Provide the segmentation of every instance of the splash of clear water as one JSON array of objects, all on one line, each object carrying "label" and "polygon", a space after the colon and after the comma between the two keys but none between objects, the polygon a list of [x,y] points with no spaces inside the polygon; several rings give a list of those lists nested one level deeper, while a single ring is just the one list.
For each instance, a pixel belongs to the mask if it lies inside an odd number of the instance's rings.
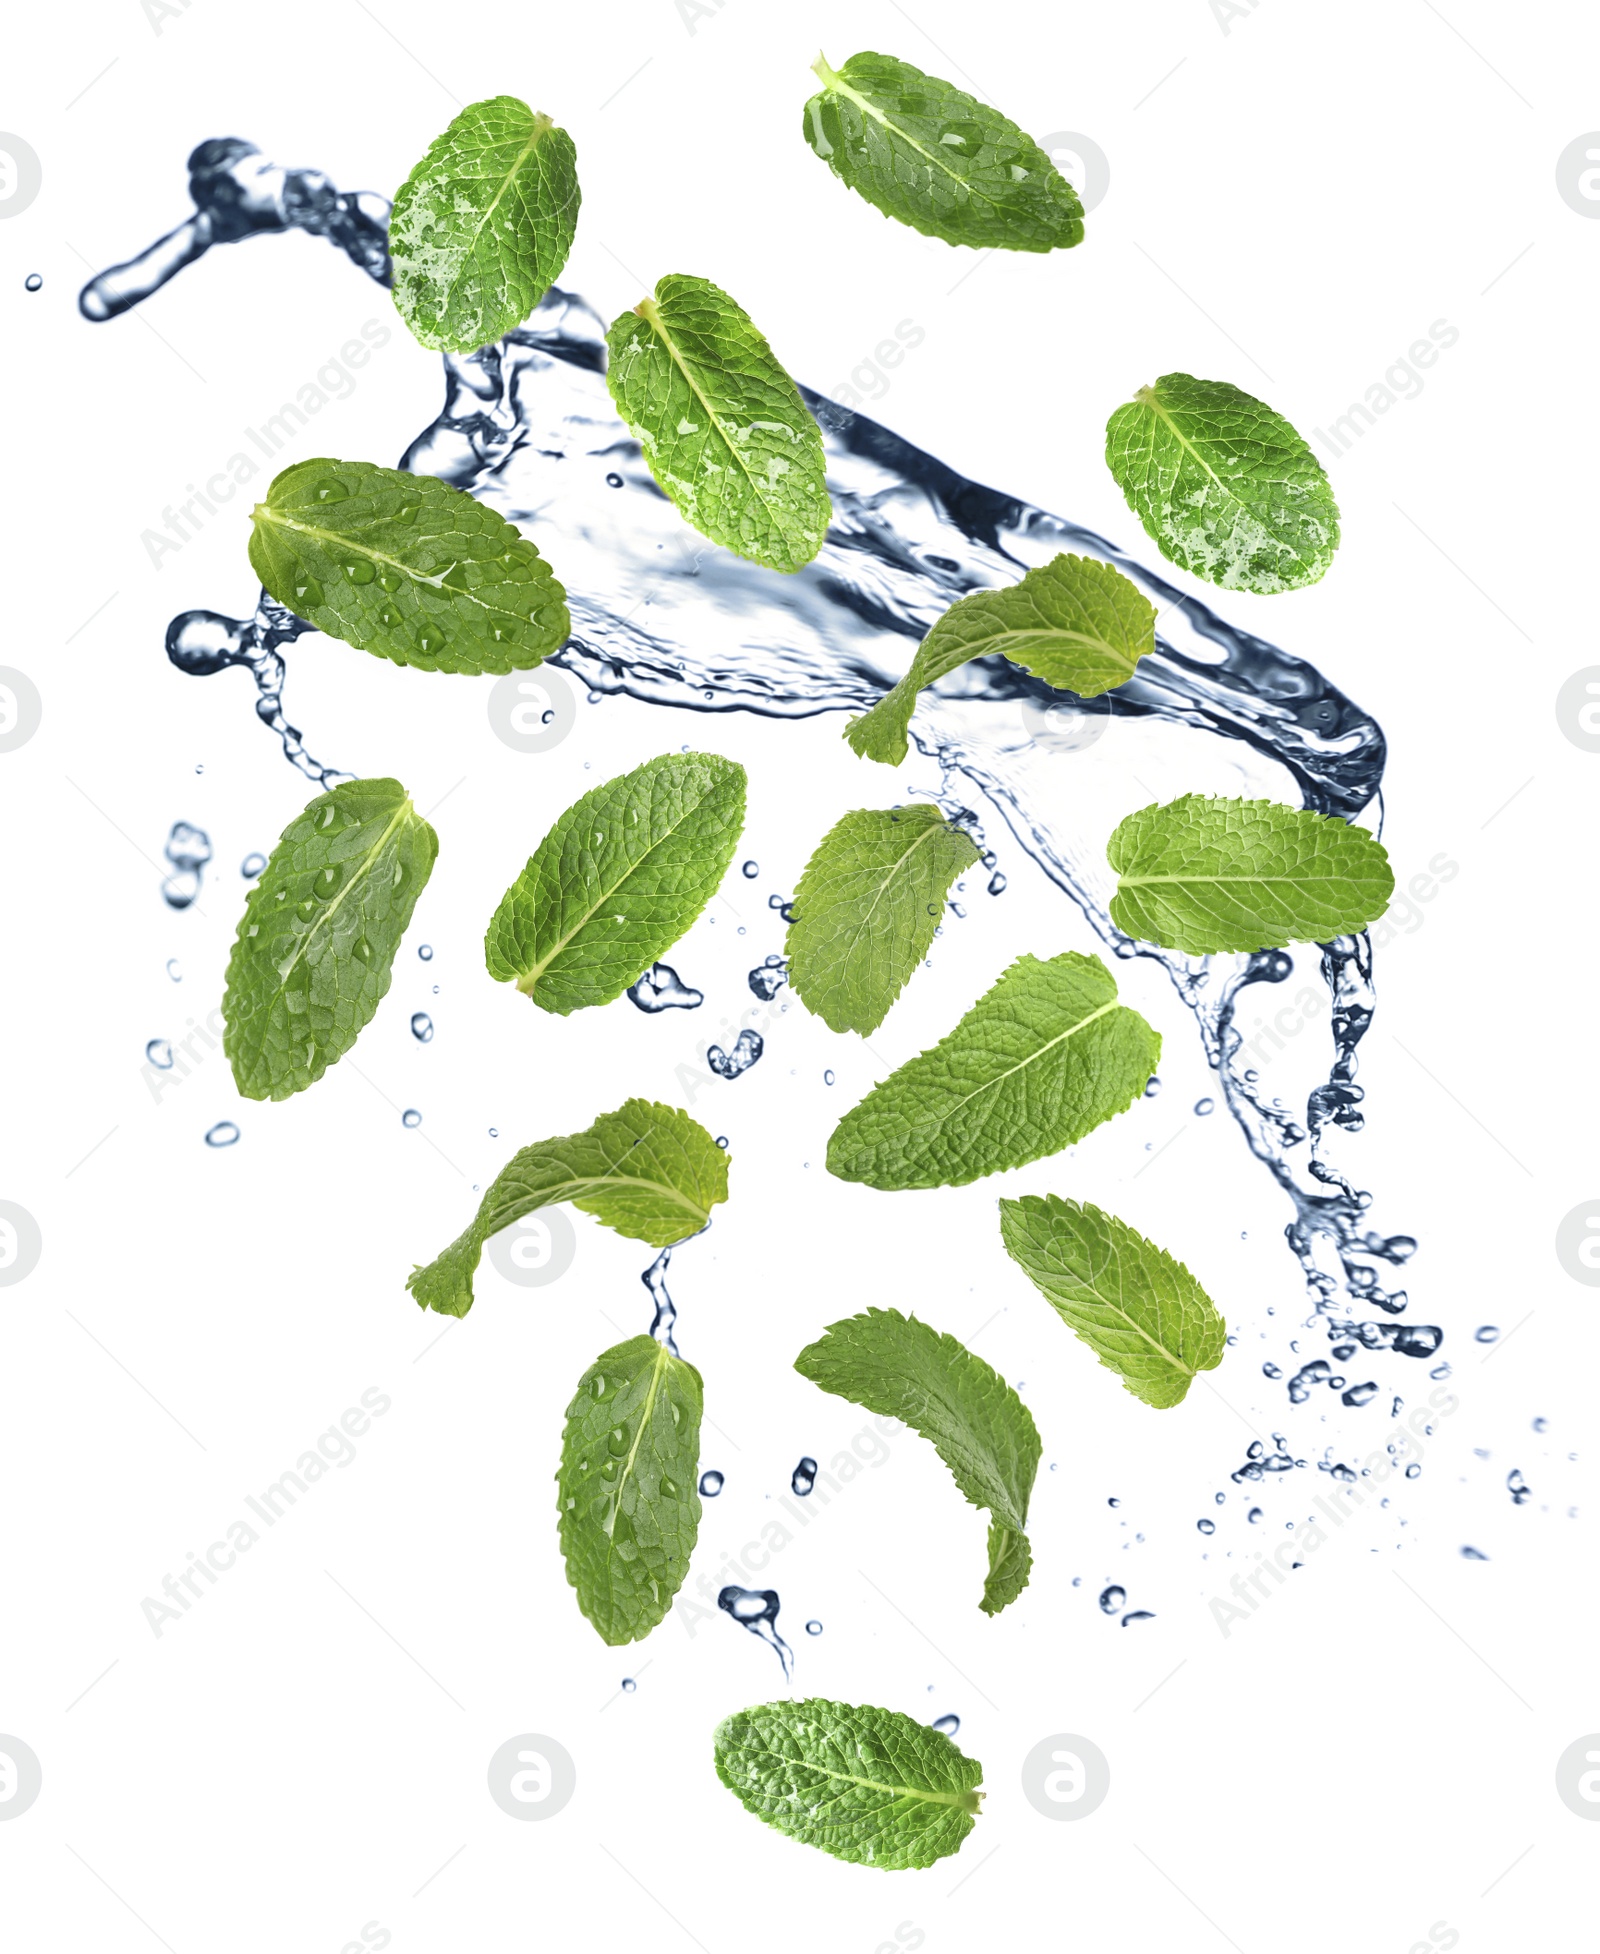
[{"label": "splash of clear water", "polygon": [[[1381,1267],[1405,1263],[1416,1242],[1369,1228],[1370,1199],[1332,1158],[1330,1142],[1363,1126],[1356,1053],[1376,1004],[1368,938],[1341,938],[1314,953],[1332,1001],[1333,1063],[1298,1122],[1250,1070],[1238,1012],[1256,985],[1286,983],[1297,963],[1286,951],[1196,959],[1130,941],[1111,924],[1104,838],[1131,807],[1184,791],[1267,796],[1351,820],[1378,801],[1386,747],[1378,722],[1305,661],[1239,629],[1091,531],[971,481],[874,422],[802,387],[823,433],[835,517],[819,559],[795,576],[779,576],[711,546],[687,528],[655,483],[604,387],[604,322],[579,298],[554,288],[525,326],[469,356],[445,356],[445,405],[401,459],[494,505],[543,549],[569,590],[574,633],[555,660],[596,691],[702,712],[748,711],[785,719],[867,708],[903,672],[921,635],[961,595],[1009,583],[1066,549],[1114,564],[1158,606],[1157,647],[1131,682],[1092,703],[1055,692],[999,659],[975,660],[923,695],[912,732],[918,749],[939,766],[946,813],[971,821],[963,798],[976,788],[1116,957],[1157,960],[1192,1014],[1229,1112],[1293,1208],[1286,1234],[1331,1338],[1418,1357],[1438,1348],[1432,1325],[1403,1340],[1366,1312],[1403,1313],[1407,1296],[1380,1284]],[[379,283],[388,279],[381,198],[343,197],[317,172],[277,170],[245,143],[203,143],[190,160],[196,216],[135,260],[93,279],[79,302],[90,319],[125,310],[214,243],[296,227],[330,238]],[[201,675],[242,663],[257,680],[257,711],[297,767],[321,783],[343,776],[311,759],[283,712],[283,647],[309,628],[263,594],[251,619],[189,610],[168,628],[168,655],[184,670]]]},{"label": "splash of clear water", "polygon": [[776,1625],[781,1600],[776,1590],[753,1591],[729,1584],[719,1592],[717,1605],[748,1631],[771,1647],[777,1655],[786,1681],[792,1677],[794,1652],[779,1633]]}]

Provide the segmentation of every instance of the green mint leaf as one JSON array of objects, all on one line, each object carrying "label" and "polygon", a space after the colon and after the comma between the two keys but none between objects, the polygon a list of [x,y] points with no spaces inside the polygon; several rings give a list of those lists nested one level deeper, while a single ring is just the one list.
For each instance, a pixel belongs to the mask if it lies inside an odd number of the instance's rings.
[{"label": "green mint leaf", "polygon": [[835,72],[820,55],[813,68],[824,86],[804,107],[806,141],[842,181],[888,217],[953,245],[1045,252],[1078,244],[1083,238],[1083,211],[1075,191],[1047,154],[1012,121],[960,89],[892,57],[862,51]]},{"label": "green mint leaf", "polygon": [[1194,955],[1281,947],[1293,942],[1323,942],[1364,929],[1387,909],[1395,884],[1385,848],[1372,833],[1336,818],[1271,802],[1189,796],[1136,811],[1119,825],[1107,845],[1108,860],[1121,879],[1109,909],[1114,923],[1132,937]]},{"label": "green mint leaf", "polygon": [[814,1698],[757,1705],[728,1717],[715,1731],[714,1752],[717,1775],[747,1810],[786,1835],[849,1862],[889,1870],[924,1868],[960,1849],[981,1806],[982,1766],[965,1756],[949,1738],[899,1712]]},{"label": "green mint leaf", "polygon": [[543,1009],[562,1015],[613,1001],[684,934],[716,891],[731,860],[744,819],[746,775],[742,766],[714,754],[662,755],[589,791],[559,817],[499,904],[485,936],[487,969],[498,981],[513,981]]},{"label": "green mint leaf", "polygon": [[581,202],[571,136],[513,96],[499,96],[466,107],[433,142],[396,195],[389,227],[394,302],[415,338],[431,349],[465,354],[497,339],[527,319],[567,262]]},{"label": "green mint leaf", "polygon": [[902,1066],[845,1115],[829,1140],[826,1168],[837,1177],[888,1190],[958,1185],[1056,1153],[1139,1099],[1158,1062],[1161,1038],[1136,1011],[1118,1004],[1115,981],[1099,959],[1068,952],[1044,962],[1027,955],[1018,958],[940,1043]]},{"label": "green mint leaf", "polygon": [[617,1646],[640,1639],[665,1617],[687,1571],[702,1511],[697,1486],[703,1395],[701,1374],[648,1335],[640,1335],[606,1350],[585,1373],[567,1410],[557,1482],[561,1552],[581,1610],[607,1644]]},{"label": "green mint leaf", "polygon": [[313,1084],[351,1048],[389,989],[393,960],[437,856],[437,834],[416,812],[402,785],[390,778],[346,782],[315,799],[289,823],[249,896],[228,964],[223,1004],[225,1048],[239,1093],[251,1099],[283,1100]]},{"label": "green mint leaf", "polygon": [[1170,562],[1225,588],[1270,594],[1316,583],[1327,571],[1340,541],[1339,513],[1330,483],[1315,455],[1288,422],[1260,401],[1229,384],[1169,373],[1113,413],[1107,425],[1106,464],[1147,532]]},{"label": "green mint leaf", "polygon": [[1000,655],[1057,688],[1090,699],[1124,683],[1154,647],[1155,609],[1130,580],[1108,564],[1065,553],[1029,572],[1014,586],[975,592],[957,602],[930,628],[904,677],[865,714],[848,722],[844,735],[858,756],[898,765],[907,754],[907,731],[920,691],[976,656]]},{"label": "green mint leaf", "polygon": [[365,464],[318,457],[280,471],[252,514],[251,565],[270,595],[316,629],[400,665],[453,673],[500,673],[536,666],[566,640],[571,626],[563,589],[533,544],[493,509],[436,478]]},{"label": "green mint leaf", "polygon": [[680,1109],[634,1098],[581,1133],[537,1142],[519,1151],[487,1190],[469,1227],[431,1263],[414,1269],[406,1285],[421,1307],[461,1318],[473,1303],[473,1276],[487,1240],[534,1210],[568,1200],[623,1236],[664,1249],[696,1233],[708,1223],[712,1207],[728,1198],[728,1156],[701,1126]]},{"label": "green mint leaf", "polygon": [[950,826],[937,806],[920,805],[891,810],[859,810],[846,814],[827,834],[809,860],[796,891],[786,945],[791,985],[804,1004],[837,1032],[852,1030],[865,1035],[878,1027],[929,947],[955,877],[981,860],[978,850],[966,833]]},{"label": "green mint leaf", "polygon": [[674,274],[660,279],[654,295],[618,318],[608,332],[608,386],[620,414],[639,441],[655,479],[683,515],[703,535],[752,561],[783,572],[797,571],[819,554],[831,516],[821,435],[795,384],[747,314],[723,291],[706,279]]},{"label": "green mint leaf", "polygon": [[1184,1265],[1117,1218],[1093,1206],[1047,1196],[1000,1200],[1002,1239],[1007,1250],[1066,1323],[1133,1395],[1155,1408],[1168,1408],[1183,1401],[1197,1372],[1217,1368],[1224,1354],[1226,1326],[1213,1302]]},{"label": "green mint leaf", "polygon": [[1042,1446],[1034,1421],[1015,1391],[988,1365],[952,1337],[898,1311],[875,1309],[829,1325],[823,1337],[800,1352],[794,1368],[824,1390],[910,1425],[933,1444],[967,1501],[992,1513],[990,1585],[985,1588],[984,1611],[993,1614],[1025,1586],[1029,1559],[1024,1531]]}]

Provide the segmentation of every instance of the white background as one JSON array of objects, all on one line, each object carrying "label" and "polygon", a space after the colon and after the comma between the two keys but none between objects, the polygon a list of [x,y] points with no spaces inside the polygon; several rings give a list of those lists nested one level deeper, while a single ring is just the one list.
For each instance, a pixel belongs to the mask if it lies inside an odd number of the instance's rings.
[{"label": "white background", "polygon": [[[5,870],[3,1196],[38,1217],[44,1258],[0,1299],[0,1726],[41,1756],[43,1795],[0,1835],[6,1941],[20,1949],[337,1949],[387,1931],[396,1950],[644,1944],[669,1950],[1055,1947],[1333,1950],[1571,1946],[1591,1928],[1595,1834],[1555,1796],[1557,1754],[1599,1725],[1590,1501],[1595,1301],[1555,1260],[1557,1222],[1595,1191],[1590,827],[1600,760],[1561,737],[1555,691],[1592,662],[1593,273],[1600,231],[1557,196],[1556,157],[1600,120],[1593,10],[1397,4],[1107,7],[512,5],[84,1],[10,16],[0,118],[43,157],[43,194],[0,228],[6,408],[4,647],[44,695],[43,730],[0,764]],[[1342,1152],[1384,1230],[1415,1233],[1411,1315],[1445,1326],[1460,1404],[1388,1511],[1364,1513],[1226,1638],[1207,1604],[1327,1484],[1315,1459],[1383,1444],[1389,1391],[1425,1396],[1424,1366],[1388,1359],[1373,1408],[1290,1407],[1260,1372],[1305,1312],[1280,1201],[1229,1122],[1186,1112],[1209,1085],[1188,1021],[1151,967],[1118,968],[1126,995],[1167,1033],[1166,1090],[1060,1161],[963,1190],[880,1198],[821,1173],[826,1132],[884,1066],[793,1008],[746,1079],[700,1088],[691,1110],[733,1143],[735,1198],[673,1268],[683,1352],[703,1370],[723,1497],[707,1506],[688,1594],[770,1523],[801,1451],[828,1462],[867,1422],[789,1368],[825,1323],[875,1301],[916,1308],[1020,1383],[1044,1435],[1030,1590],[996,1622],[979,1614],[983,1523],[907,1433],[750,1581],[780,1590],[800,1691],[960,1718],[990,1795],[960,1858],[895,1876],[839,1864],[760,1827],[714,1780],[709,1736],[721,1715],[779,1692],[774,1657],[725,1619],[669,1619],[638,1649],[606,1649],[578,1616],[556,1551],[553,1470],[566,1398],[598,1350],[647,1322],[638,1250],[580,1216],[571,1273],[542,1291],[485,1272],[466,1323],[419,1317],[402,1279],[455,1233],[512,1145],[578,1127],[631,1092],[684,1101],[678,1070],[750,1002],[742,973],[782,943],[765,894],[790,892],[814,838],[864,791],[836,722],[701,721],[609,700],[548,756],[517,756],[492,737],[480,681],[430,680],[314,638],[291,657],[290,715],[339,766],[401,777],[440,830],[441,855],[382,1009],[350,1060],[289,1105],[242,1104],[217,1054],[155,1103],[140,1073],[143,1045],[211,1012],[245,888],[237,870],[307,799],[231,672],[197,685],[161,656],[175,610],[249,608],[245,498],[156,570],[139,536],[372,317],[392,341],[288,453],[394,458],[438,407],[440,372],[348,262],[304,236],[219,248],[133,316],[92,328],[74,310],[78,284],[182,217],[187,150],[217,134],[389,195],[458,104],[508,90],[555,114],[577,140],[585,206],[568,283],[610,317],[668,269],[731,287],[800,378],[831,390],[907,317],[927,333],[871,412],[962,470],[1150,552],[1100,460],[1109,409],[1158,372],[1224,377],[1323,428],[1441,318],[1460,342],[1332,468],[1346,540],[1322,586],[1217,608],[1311,660],[1380,718],[1391,740],[1386,837],[1404,881],[1441,852],[1460,868],[1379,961],[1380,1015],[1361,1052],[1369,1128]],[[553,816],[588,785],[690,739],[751,768],[751,859],[671,960],[709,995],[701,1013],[543,1019],[484,974],[483,919]],[[816,49],[875,47],[979,87],[1031,132],[1086,131],[1111,159],[1111,190],[1076,252],[972,258],[886,222],[832,179],[799,136]],[[1158,1417],[1097,1370],[998,1250],[992,1201],[1022,1189],[1099,1200],[1186,1255],[1239,1334],[1212,1390]],[[947,1027],[1014,953],[1094,947],[1080,919],[1007,840],[1005,897],[974,895],[874,1045],[895,1064]],[[157,1638],[140,1607],[370,1388],[392,1401],[356,1450]],[[1080,1823],[1048,1823],[1021,1796],[1020,1760],[1055,1732],[1084,1733],[1111,1759],[1111,1798]],[[557,1737],[577,1760],[577,1796],[549,1822],[516,1824],[486,1794],[489,1755],[521,1731]],[[198,906],[174,916],[158,896],[161,843],[179,817],[210,829],[217,856]],[[1243,1521],[1246,1430],[1284,1430],[1307,1467]],[[1094,1598],[1112,1580],[1155,1619],[1121,1627]],[[224,1117],[244,1136],[224,1152],[201,1140]]]}]

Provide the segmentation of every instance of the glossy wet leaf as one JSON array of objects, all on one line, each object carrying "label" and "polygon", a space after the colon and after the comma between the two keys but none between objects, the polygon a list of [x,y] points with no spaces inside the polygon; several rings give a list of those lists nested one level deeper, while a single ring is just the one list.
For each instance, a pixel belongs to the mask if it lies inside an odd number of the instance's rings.
[{"label": "glossy wet leaf", "polygon": [[283,469],[252,513],[251,565],[272,597],[319,630],[400,665],[453,673],[502,673],[535,666],[565,642],[570,626],[564,591],[535,547],[501,516],[473,497],[435,478],[363,463],[317,458]]},{"label": "glossy wet leaf", "polygon": [[574,145],[567,133],[514,97],[501,95],[464,108],[429,147],[396,195],[389,226],[394,301],[411,332],[426,348],[468,353],[504,335],[528,318],[566,263],[581,203]]},{"label": "glossy wet leaf", "polygon": [[714,1755],[718,1777],[749,1811],[788,1836],[852,1863],[888,1870],[923,1868],[960,1849],[981,1807],[982,1766],[959,1750],[951,1739],[897,1711],[814,1698],[754,1706],[725,1719],[715,1732]]},{"label": "glossy wet leaf", "polygon": [[1092,1205],[1047,1196],[1000,1200],[1001,1230],[1005,1248],[1066,1323],[1133,1395],[1155,1408],[1168,1408],[1183,1401],[1196,1374],[1221,1364],[1227,1327],[1209,1296],[1185,1266],[1121,1220]]},{"label": "glossy wet leaf", "polygon": [[648,1335],[640,1335],[606,1350],[583,1375],[567,1411],[557,1480],[560,1548],[581,1610],[607,1644],[617,1646],[640,1639],[665,1617],[688,1569],[702,1511],[697,1486],[703,1395],[701,1374]]},{"label": "glossy wet leaf", "polygon": [[592,789],[561,814],[500,903],[486,932],[486,967],[498,981],[512,981],[542,1009],[559,1014],[608,1003],[637,981],[689,928],[715,893],[730,863],[744,820],[746,777],[743,767],[716,754],[665,754]]},{"label": "glossy wet leaf", "polygon": [[804,1004],[834,1030],[870,1033],[880,1024],[927,951],[941,919],[950,887],[961,873],[979,863],[980,855],[968,834],[949,825],[938,806],[923,803],[892,810],[857,810],[843,816],[814,851],[797,886],[786,944],[791,985]]},{"label": "glossy wet leaf", "polygon": [[414,1269],[406,1284],[420,1306],[460,1318],[473,1303],[473,1277],[486,1241],[527,1214],[558,1202],[570,1202],[620,1234],[663,1249],[704,1228],[713,1207],[728,1197],[728,1155],[703,1127],[679,1109],[634,1097],[581,1133],[539,1141],[520,1150],[490,1185],[466,1231],[429,1264]]},{"label": "glossy wet leaf", "polygon": [[1261,401],[1228,384],[1177,373],[1163,376],[1113,413],[1107,425],[1106,460],[1115,480],[1162,554],[1182,568],[1223,587],[1270,595],[1316,582],[1326,573],[1340,541],[1339,513],[1332,489],[1318,459],[1288,421]]},{"label": "glossy wet leaf", "polygon": [[250,892],[228,964],[223,1004],[225,1049],[238,1090],[247,1098],[281,1100],[307,1088],[350,1049],[389,989],[394,958],[437,854],[437,838],[397,780],[348,781],[314,799],[287,827]]},{"label": "glossy wet leaf", "polygon": [[923,639],[906,675],[865,714],[848,722],[844,735],[858,755],[891,765],[905,760],[908,729],[920,691],[974,658],[998,654],[1053,686],[1082,698],[1093,698],[1131,679],[1140,659],[1154,651],[1155,609],[1133,583],[1110,565],[1065,552],[1008,587],[974,592],[952,605]]},{"label": "glossy wet leaf", "polygon": [[689,523],[713,541],[769,568],[792,573],[811,561],[821,548],[831,515],[820,429],[756,324],[728,294],[704,278],[671,274],[658,281],[654,295],[614,321],[608,334],[608,386],[618,410],[638,440],[654,477]]},{"label": "glossy wet leaf", "polygon": [[904,1064],[845,1115],[828,1142],[827,1167],[834,1176],[887,1190],[958,1185],[1059,1152],[1139,1099],[1158,1061],[1161,1038],[1137,1012],[1118,1003],[1115,982],[1100,959],[1068,952],[1043,962],[1027,954],[1017,959],[939,1044]]},{"label": "glossy wet leaf", "polygon": [[932,1443],[968,1502],[991,1512],[989,1577],[981,1605],[985,1613],[996,1614],[1025,1587],[1031,1562],[1025,1532],[1029,1503],[1042,1448],[1034,1421],[1014,1389],[987,1364],[954,1338],[896,1310],[873,1309],[833,1324],[797,1357],[794,1368],[822,1388],[879,1414],[903,1420]]},{"label": "glossy wet leaf", "polygon": [[806,141],[840,179],[883,213],[925,234],[955,245],[1043,252],[1075,245],[1084,237],[1083,211],[1075,190],[1037,143],[997,110],[955,86],[889,56],[862,51],[835,71],[820,57],[813,67],[824,87],[804,107]]},{"label": "glossy wet leaf", "polygon": [[1383,844],[1372,834],[1341,819],[1276,803],[1192,796],[1139,810],[1122,821],[1108,842],[1107,859],[1121,880],[1109,908],[1113,922],[1130,936],[1194,955],[1281,947],[1294,942],[1321,942],[1363,930],[1386,910],[1395,880]]}]

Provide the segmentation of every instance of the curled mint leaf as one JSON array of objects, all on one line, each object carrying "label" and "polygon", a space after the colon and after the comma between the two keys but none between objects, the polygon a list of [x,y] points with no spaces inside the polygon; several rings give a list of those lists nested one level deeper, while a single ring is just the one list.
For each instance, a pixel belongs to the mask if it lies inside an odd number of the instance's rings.
[{"label": "curled mint leaf", "polygon": [[415,338],[431,349],[465,354],[499,338],[528,317],[563,268],[572,244],[580,202],[574,144],[567,133],[514,97],[499,96],[465,107],[430,146],[396,195],[389,227],[394,302]]},{"label": "curled mint leaf", "polygon": [[1159,1058],[1161,1038],[1137,1012],[1118,1003],[1115,982],[1100,959],[1068,952],[1044,962],[1027,955],[1018,958],[938,1045],[907,1062],[847,1113],[828,1141],[827,1168],[834,1176],[888,1190],[958,1185],[1056,1153],[1139,1100]]},{"label": "curled mint leaf", "polygon": [[1273,802],[1189,796],[1136,811],[1119,825],[1108,842],[1107,858],[1121,880],[1109,908],[1113,922],[1130,936],[1194,955],[1281,947],[1296,941],[1323,942],[1364,929],[1385,911],[1393,894],[1394,879],[1385,848],[1373,834],[1339,819]]},{"label": "curled mint leaf", "polygon": [[1116,1217],[1096,1207],[1047,1196],[1000,1201],[1002,1239],[1007,1250],[1066,1323],[1135,1397],[1156,1408],[1169,1408],[1183,1401],[1196,1374],[1221,1364],[1227,1326],[1208,1295],[1185,1266]]},{"label": "curled mint leaf", "polygon": [[888,217],[953,245],[1041,252],[1078,245],[1084,234],[1082,205],[1071,185],[1037,143],[1001,113],[958,88],[893,57],[861,51],[835,72],[820,55],[813,69],[824,86],[804,107],[805,140],[843,182]]},{"label": "curled mint leaf", "polygon": [[1090,699],[1131,679],[1141,658],[1154,652],[1155,609],[1131,581],[1108,563],[1065,553],[1030,571],[1014,586],[974,592],[953,604],[922,641],[906,675],[865,714],[849,721],[843,733],[857,755],[895,765],[906,758],[908,728],[920,691],[975,657],[1000,655],[1057,688]]},{"label": "curled mint leaf", "polygon": [[954,879],[981,859],[967,833],[950,826],[937,806],[925,804],[890,810],[860,810],[845,814],[813,852],[797,888],[786,943],[790,983],[804,1004],[836,1031],[872,1032],[882,1021],[930,945]]},{"label": "curled mint leaf", "polygon": [[485,1243],[501,1230],[540,1208],[567,1200],[622,1235],[664,1249],[696,1233],[709,1222],[712,1207],[728,1198],[728,1155],[700,1125],[680,1109],[634,1098],[581,1133],[540,1141],[520,1150],[489,1187],[469,1228],[429,1264],[415,1268],[406,1283],[420,1307],[462,1318],[473,1303],[473,1277]]},{"label": "curled mint leaf", "polygon": [[541,1008],[559,1014],[608,1003],[633,984],[684,934],[716,891],[730,863],[744,820],[746,777],[743,767],[716,754],[663,754],[589,791],[559,817],[497,907],[486,936],[486,967],[498,981],[512,981]]},{"label": "curled mint leaf", "polygon": [[534,667],[565,641],[571,626],[564,591],[533,544],[493,509],[436,478],[365,464],[317,457],[280,471],[253,512],[249,562],[271,596],[316,629],[398,664],[449,673],[501,673]]},{"label": "curled mint leaf", "polygon": [[1170,562],[1223,587],[1268,595],[1317,582],[1327,571],[1340,541],[1339,513],[1330,483],[1318,460],[1290,423],[1262,402],[1227,383],[1169,373],[1114,411],[1107,425],[1106,464],[1147,532]]},{"label": "curled mint leaf", "polygon": [[708,279],[671,274],[659,280],[654,295],[617,319],[608,332],[608,386],[619,412],[639,441],[655,479],[686,519],[706,537],[753,561],[783,572],[797,571],[819,554],[832,514],[820,430],[765,338],[735,301]]},{"label": "curled mint leaf", "polygon": [[607,1349],[583,1375],[567,1412],[557,1482],[561,1552],[581,1610],[607,1644],[618,1646],[640,1639],[665,1617],[688,1569],[702,1511],[697,1486],[703,1392],[701,1373],[646,1334]]},{"label": "curled mint leaf", "polygon": [[239,1092],[249,1099],[283,1100],[313,1084],[350,1049],[389,989],[394,957],[437,855],[437,835],[416,812],[404,788],[391,778],[345,782],[315,799],[287,826],[247,899],[226,975],[224,1048]]},{"label": "curled mint leaf", "polygon": [[932,1443],[969,1503],[990,1510],[990,1567],[981,1608],[995,1615],[1025,1588],[1032,1561],[1025,1533],[1028,1507],[1042,1449],[1033,1419],[1017,1393],[994,1370],[955,1339],[895,1310],[874,1309],[830,1325],[823,1337],[800,1352],[794,1368],[824,1390],[909,1424]]},{"label": "curled mint leaf", "polygon": [[725,1719],[715,1732],[714,1753],[717,1776],[750,1812],[788,1836],[848,1862],[890,1870],[924,1868],[960,1849],[981,1807],[983,1769],[942,1733],[896,1711],[813,1698],[754,1706]]}]

